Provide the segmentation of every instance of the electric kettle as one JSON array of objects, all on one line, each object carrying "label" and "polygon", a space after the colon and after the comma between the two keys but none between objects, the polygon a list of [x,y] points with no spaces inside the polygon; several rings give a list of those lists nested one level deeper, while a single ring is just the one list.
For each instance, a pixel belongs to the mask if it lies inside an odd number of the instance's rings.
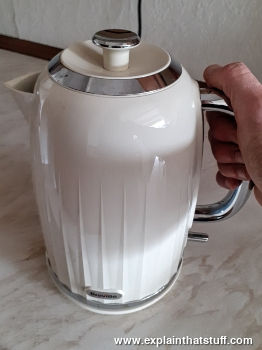
[{"label": "electric kettle", "polygon": [[128,30],[113,29],[97,32],[90,41],[75,43],[53,58],[43,72],[29,74],[6,83],[30,125],[33,181],[46,248],[47,266],[53,281],[61,292],[86,309],[105,314],[129,313],[149,306],[165,295],[175,282],[181,267],[183,251],[188,240],[206,240],[204,235],[189,232],[193,220],[204,221],[219,220],[234,215],[243,205],[251,192],[251,185],[245,181],[235,190],[229,192],[223,200],[213,204],[196,206],[200,176],[203,142],[203,111],[215,110],[233,114],[229,107],[221,101],[221,92],[210,89],[192,79],[184,68],[164,50],[154,45],[142,42],[136,34]]}]

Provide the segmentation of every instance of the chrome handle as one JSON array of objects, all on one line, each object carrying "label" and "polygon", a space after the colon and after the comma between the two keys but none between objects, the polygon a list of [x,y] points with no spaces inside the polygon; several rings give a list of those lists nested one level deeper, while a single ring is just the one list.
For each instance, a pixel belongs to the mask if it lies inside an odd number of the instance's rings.
[{"label": "chrome handle", "polygon": [[227,195],[221,200],[217,202],[212,204],[202,205],[197,205],[195,212],[194,221],[213,221],[225,219],[230,217],[236,214],[243,206],[248,199],[250,195],[251,191],[253,187],[253,183],[251,180],[250,182],[244,181],[239,187],[232,191],[228,191]]},{"label": "chrome handle", "polygon": [[190,231],[188,234],[188,241],[200,242],[202,243],[207,242],[209,237],[208,238],[208,234],[204,233],[194,232]]},{"label": "chrome handle", "polygon": [[[234,215],[241,209],[248,199],[254,185],[252,181],[248,182],[244,180],[239,187],[234,190],[228,191],[227,195],[221,200],[215,203],[204,205],[197,205],[194,218],[194,221],[212,221],[225,219],[230,217]],[[208,111],[217,111],[225,113],[234,116],[234,112],[233,112],[228,99],[222,91],[212,88],[207,87],[206,83],[202,82],[198,82],[200,89],[200,94],[203,112]],[[222,100],[226,101],[227,105],[217,103]]]}]

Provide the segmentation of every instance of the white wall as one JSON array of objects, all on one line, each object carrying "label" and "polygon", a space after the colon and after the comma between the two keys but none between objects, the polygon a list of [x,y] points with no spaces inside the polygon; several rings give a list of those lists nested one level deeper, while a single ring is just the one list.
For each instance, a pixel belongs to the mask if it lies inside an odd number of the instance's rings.
[{"label": "white wall", "polygon": [[[196,78],[201,78],[204,67],[212,63],[224,64],[233,61],[244,61],[262,81],[262,0],[143,0],[143,39],[158,44],[172,53],[191,73]],[[94,32],[100,29],[111,27],[121,28],[122,27],[136,31],[137,27],[137,0],[0,0],[0,33],[47,44],[59,47],[65,47],[70,43],[76,40],[85,40],[90,38]]]}]

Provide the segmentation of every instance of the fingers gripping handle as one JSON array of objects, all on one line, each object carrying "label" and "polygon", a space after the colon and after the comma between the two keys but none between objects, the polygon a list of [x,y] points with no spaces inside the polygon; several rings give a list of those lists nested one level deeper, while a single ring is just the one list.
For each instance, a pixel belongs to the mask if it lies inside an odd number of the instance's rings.
[{"label": "fingers gripping handle", "polygon": [[[213,221],[225,219],[230,217],[237,213],[243,206],[246,202],[249,197],[251,192],[254,185],[252,181],[248,182],[244,180],[241,185],[234,190],[228,192],[226,196],[221,200],[215,203],[204,205],[197,205],[194,218],[194,221]],[[208,88],[204,82],[199,82],[200,91],[202,107],[202,112],[209,111],[217,111],[225,113],[234,116],[234,113],[231,108],[230,102],[227,98],[222,91],[215,89]],[[222,98],[227,104],[220,104],[221,100]]]}]

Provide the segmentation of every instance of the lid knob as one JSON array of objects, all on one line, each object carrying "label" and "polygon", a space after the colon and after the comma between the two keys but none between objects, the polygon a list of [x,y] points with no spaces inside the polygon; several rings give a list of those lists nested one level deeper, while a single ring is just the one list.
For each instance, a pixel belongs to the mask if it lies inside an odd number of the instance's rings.
[{"label": "lid knob", "polygon": [[93,43],[103,48],[103,65],[105,69],[112,71],[123,71],[128,68],[129,60],[129,50],[139,45],[140,41],[140,37],[135,33],[131,31],[120,29],[107,29],[95,33],[92,39]]}]

